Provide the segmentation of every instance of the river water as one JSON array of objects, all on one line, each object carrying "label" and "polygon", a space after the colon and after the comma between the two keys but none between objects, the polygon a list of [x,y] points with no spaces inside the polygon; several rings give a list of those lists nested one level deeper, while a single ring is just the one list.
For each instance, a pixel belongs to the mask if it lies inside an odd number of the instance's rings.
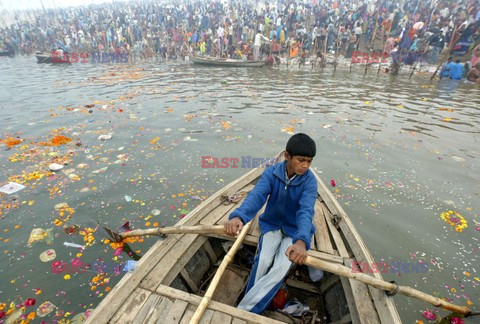
[{"label": "river water", "polygon": [[[26,316],[47,300],[55,305],[55,310],[44,317],[36,316],[34,322],[72,319],[76,314],[95,307],[121,277],[110,268],[129,259],[125,254],[116,255],[101,227],[90,235],[85,235],[85,228],[93,230],[100,224],[116,229],[128,220],[135,229],[173,224],[215,191],[246,172],[246,168],[202,169],[202,156],[238,158],[269,158],[283,149],[292,132],[308,133],[318,144],[313,166],[335,194],[358,229],[377,262],[425,263],[429,272],[385,273],[385,278],[479,310],[480,165],[478,161],[480,133],[480,89],[466,83],[446,80],[430,83],[427,77],[408,79],[407,75],[394,79],[371,70],[365,77],[362,70],[312,71],[309,67],[245,69],[237,68],[228,69],[199,67],[183,61],[109,65],[105,64],[40,65],[31,57],[2,58],[0,62],[1,185],[13,181],[27,186],[14,194],[1,196],[0,303],[18,304],[31,297],[36,300],[35,305],[25,309]],[[100,258],[109,268],[105,277],[98,275],[95,270],[52,273],[52,261],[94,263]],[[422,319],[422,313],[433,306],[397,295],[395,300],[404,323]],[[54,229],[38,241],[27,243],[34,228]],[[144,254],[155,239],[131,244],[136,252]],[[56,258],[43,263],[38,256],[48,249],[56,250]],[[48,167],[51,162],[68,163],[60,172],[48,173]],[[51,145],[51,139],[61,134],[72,140],[64,145]],[[62,243],[87,244],[84,251]],[[449,214],[450,224],[440,217],[447,211],[457,212]],[[101,141],[98,136],[112,134],[112,140]],[[468,226],[457,232],[463,220]]]}]

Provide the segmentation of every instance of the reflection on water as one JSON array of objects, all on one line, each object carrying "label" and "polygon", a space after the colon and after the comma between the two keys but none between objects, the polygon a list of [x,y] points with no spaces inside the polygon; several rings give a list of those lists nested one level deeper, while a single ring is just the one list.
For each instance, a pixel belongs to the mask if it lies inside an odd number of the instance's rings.
[{"label": "reflection on water", "polygon": [[[50,248],[56,250],[57,261],[70,262],[77,258],[85,262],[99,258],[111,262],[125,262],[127,254],[115,255],[115,247],[105,243],[106,236],[100,229],[92,234],[96,242],[82,251],[64,246],[63,242],[86,244],[88,235],[68,234],[63,227],[96,228],[99,224],[117,228],[127,221],[137,228],[173,224],[206,197],[248,170],[242,169],[201,169],[201,156],[224,157],[270,157],[281,150],[292,132],[306,132],[316,140],[319,151],[313,165],[325,182],[336,181],[336,187],[332,189],[356,225],[377,261],[425,262],[429,268],[429,273],[386,274],[384,278],[450,299],[456,303],[478,308],[478,287],[479,175],[479,89],[465,83],[448,80],[430,83],[426,80],[390,77],[373,71],[364,76],[362,71],[313,71],[308,68],[227,69],[198,67],[185,62],[152,62],[141,66],[76,64],[68,66],[35,64],[35,58],[19,57],[14,59],[0,58],[0,102],[2,137],[20,138],[23,143],[1,151],[2,183],[14,178],[25,183],[27,188],[17,193],[18,199],[2,196],[2,231],[1,303],[35,297],[38,305],[48,300],[57,305],[57,310],[74,314],[96,306],[120,277],[111,272],[102,276],[95,273],[51,274],[51,264],[39,261],[39,254]],[[402,318],[408,323],[417,320],[428,305],[402,297],[395,297]],[[53,228],[54,240],[51,246],[42,241],[28,247],[26,243],[33,228]],[[439,216],[449,209],[464,216],[468,226],[463,232],[457,232]],[[54,147],[37,145],[58,133],[73,138],[68,145]],[[63,217],[53,206],[66,202],[75,212],[58,227],[52,222]],[[62,160],[68,163],[63,170],[54,174],[47,173],[49,163]],[[132,243],[135,253],[145,253],[154,240]],[[113,133],[112,141],[99,141],[98,136]],[[31,175],[34,170],[42,174],[41,179]],[[52,321],[54,313],[44,318]]]}]

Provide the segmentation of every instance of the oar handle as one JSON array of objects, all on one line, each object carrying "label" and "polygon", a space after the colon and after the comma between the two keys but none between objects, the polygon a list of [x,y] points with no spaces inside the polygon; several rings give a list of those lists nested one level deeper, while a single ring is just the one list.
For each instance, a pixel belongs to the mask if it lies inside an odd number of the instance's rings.
[{"label": "oar handle", "polygon": [[[197,324],[200,320],[205,310],[210,302],[224,272],[228,265],[233,259],[235,254],[240,247],[242,243],[249,231],[252,224],[252,222],[250,222],[245,225],[232,246],[222,261],[213,278],[198,307],[190,320],[189,324]],[[222,230],[223,232],[223,225]]]},{"label": "oar handle", "polygon": [[471,314],[471,310],[467,307],[453,304],[441,299],[422,292],[407,286],[400,286],[384,281],[363,273],[352,272],[352,269],[342,265],[329,262],[310,256],[308,256],[305,262],[306,265],[321,269],[334,274],[363,282],[381,290],[393,292],[397,289],[400,294],[418,299],[429,303],[435,306],[467,316]]},{"label": "oar handle", "polygon": [[176,226],[164,227],[148,229],[139,229],[121,233],[117,233],[122,239],[130,237],[139,236],[151,235],[174,234],[224,234],[224,225],[205,225],[185,226],[181,226]]}]

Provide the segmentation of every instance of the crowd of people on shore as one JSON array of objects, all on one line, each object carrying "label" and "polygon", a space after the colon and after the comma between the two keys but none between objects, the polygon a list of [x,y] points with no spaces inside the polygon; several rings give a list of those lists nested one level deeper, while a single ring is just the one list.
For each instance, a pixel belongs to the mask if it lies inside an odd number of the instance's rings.
[{"label": "crowd of people on shore", "polygon": [[[39,9],[23,12],[22,18],[17,17],[13,23],[0,27],[0,50],[26,54],[31,54],[39,50],[47,51],[56,50],[83,52],[96,51],[111,53],[128,53],[132,58],[149,59],[156,56],[173,58],[195,52],[210,56],[252,59],[262,59],[266,56],[273,61],[273,55],[281,55],[288,58],[297,57],[302,60],[309,56],[323,57],[328,53],[343,56],[349,60],[355,51],[361,50],[369,52],[378,51],[385,53],[403,64],[412,64],[420,60],[435,64],[441,59],[441,53],[449,50],[445,57],[454,56],[464,61],[479,56],[473,50],[480,41],[480,7],[477,0],[434,0],[430,1],[408,0],[399,1],[389,0],[296,0],[257,1],[247,0],[211,0],[156,2],[146,0],[142,2],[117,2],[73,8]],[[467,63],[468,69],[475,68],[475,64]]]}]

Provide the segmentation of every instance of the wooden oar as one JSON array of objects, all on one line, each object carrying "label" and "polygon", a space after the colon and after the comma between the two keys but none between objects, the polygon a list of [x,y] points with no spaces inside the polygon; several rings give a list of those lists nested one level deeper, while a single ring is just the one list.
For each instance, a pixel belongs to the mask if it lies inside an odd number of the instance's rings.
[{"label": "wooden oar", "polygon": [[[354,272],[350,268],[334,263],[326,261],[308,255],[305,264],[338,275],[360,281],[382,290],[390,292],[395,292],[427,302],[435,306],[467,316],[472,313],[468,307],[455,305],[407,286],[402,286],[381,280],[366,274]],[[139,229],[121,233],[117,233],[107,228],[103,227],[115,241],[120,241],[127,237],[150,235],[179,234],[191,233],[192,234],[210,234],[225,235],[223,225],[197,225],[193,226],[177,226],[149,229]],[[207,299],[205,308],[212,296],[208,298],[207,294],[211,287],[214,290],[225,268],[231,260],[234,253],[245,237],[252,222],[250,222],[243,227],[242,231],[220,266],[205,296]],[[215,286],[213,285],[215,280]]]},{"label": "wooden oar", "polygon": [[[228,252],[222,261],[213,278],[200,304],[196,310],[190,321],[190,324],[197,324],[201,318],[204,312],[211,300],[214,292],[225,270],[228,265],[233,259],[233,257],[243,241],[249,231],[250,227],[253,222],[248,222],[243,228],[241,232]],[[223,232],[223,225],[222,230]]]},{"label": "wooden oar", "polygon": [[384,281],[363,273],[358,273],[354,272],[349,268],[342,265],[329,262],[308,255],[305,264],[328,272],[360,281],[382,290],[392,292],[396,292],[406,296],[415,298],[429,303],[437,307],[467,316],[471,314],[471,311],[468,307],[455,305],[439,298],[427,294],[407,286],[402,286]]},{"label": "wooden oar", "polygon": [[108,234],[117,242],[119,242],[126,238],[130,237],[139,236],[154,235],[177,234],[224,234],[224,225],[205,225],[185,226],[176,226],[164,227],[148,229],[139,229],[126,232],[119,233],[115,232],[109,228],[103,227]]}]

